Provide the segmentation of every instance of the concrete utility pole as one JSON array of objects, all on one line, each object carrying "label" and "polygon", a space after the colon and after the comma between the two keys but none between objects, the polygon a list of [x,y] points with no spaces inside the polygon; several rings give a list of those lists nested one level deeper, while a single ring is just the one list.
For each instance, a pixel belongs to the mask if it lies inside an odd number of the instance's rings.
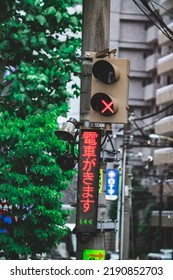
[{"label": "concrete utility pole", "polygon": [[162,218],[163,202],[163,179],[161,179],[160,183],[159,198],[159,221],[158,225],[159,231],[159,236],[158,249],[159,251],[162,247],[163,241],[162,226]]},{"label": "concrete utility pole", "polygon": [[[80,122],[84,123],[84,126],[89,120],[90,103],[91,89],[91,79],[92,65],[92,61],[85,59],[85,51],[97,52],[101,51],[105,49],[109,48],[109,41],[110,19],[110,0],[83,0],[83,18],[82,41],[82,62],[81,85],[80,108]],[[83,249],[104,249],[105,245],[104,234],[101,230],[97,235],[92,237],[87,244],[83,244],[77,239],[77,259],[80,260],[82,259]],[[104,193],[99,195],[99,205],[104,205],[105,195]],[[103,213],[105,209],[102,212],[99,208],[98,215],[98,221],[103,221]]]},{"label": "concrete utility pole", "polygon": [[[83,13],[82,36],[82,56],[84,57],[86,51],[90,51],[97,52],[101,51],[109,47],[109,41],[110,19],[110,0],[83,0]],[[91,92],[91,70],[92,66],[91,61],[83,60],[82,63],[81,89],[80,104],[80,120],[83,121],[89,120],[89,104]]]},{"label": "concrete utility pole", "polygon": [[122,186],[121,215],[121,229],[120,234],[121,232],[120,245],[120,259],[125,260],[129,259],[130,229],[131,210],[132,204],[131,206],[132,200],[132,196],[131,198],[132,192],[131,194],[132,190],[131,182],[132,178],[131,169],[132,167],[129,162],[129,148],[130,150],[129,144],[130,138],[130,134],[132,130],[131,123],[129,123],[125,125],[124,129],[124,133],[123,154],[123,173]]}]

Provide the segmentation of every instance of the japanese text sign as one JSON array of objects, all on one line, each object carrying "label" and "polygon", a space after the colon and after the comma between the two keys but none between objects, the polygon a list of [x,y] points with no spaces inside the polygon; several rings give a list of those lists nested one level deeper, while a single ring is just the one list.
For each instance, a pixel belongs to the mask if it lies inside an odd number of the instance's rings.
[{"label": "japanese text sign", "polygon": [[118,170],[114,169],[107,169],[106,172],[106,199],[109,200],[116,200],[118,196],[118,186],[119,178],[119,174]]},{"label": "japanese text sign", "polygon": [[86,129],[81,131],[79,146],[79,161],[78,180],[78,184],[77,207],[76,228],[78,232],[95,232],[97,227],[97,214],[98,202],[99,176],[100,154],[101,131],[97,130]]}]

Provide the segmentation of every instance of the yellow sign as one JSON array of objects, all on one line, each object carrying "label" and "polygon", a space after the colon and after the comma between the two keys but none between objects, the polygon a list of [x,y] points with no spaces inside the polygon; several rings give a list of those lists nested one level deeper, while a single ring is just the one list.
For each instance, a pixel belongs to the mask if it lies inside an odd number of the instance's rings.
[{"label": "yellow sign", "polygon": [[103,169],[100,169],[99,172],[99,193],[102,193],[103,191]]},{"label": "yellow sign", "polygon": [[99,250],[85,249],[83,252],[83,260],[105,260],[105,250]]}]

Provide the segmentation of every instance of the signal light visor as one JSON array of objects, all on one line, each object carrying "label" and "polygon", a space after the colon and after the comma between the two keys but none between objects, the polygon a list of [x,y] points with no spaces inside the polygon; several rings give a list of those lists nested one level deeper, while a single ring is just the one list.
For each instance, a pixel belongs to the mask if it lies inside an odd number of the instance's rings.
[{"label": "signal light visor", "polygon": [[104,83],[105,84],[112,84],[116,82],[120,77],[120,73],[118,67],[115,67],[117,66],[111,64],[111,63],[104,60],[98,60],[93,66],[93,67],[92,71],[95,78],[100,81]]}]

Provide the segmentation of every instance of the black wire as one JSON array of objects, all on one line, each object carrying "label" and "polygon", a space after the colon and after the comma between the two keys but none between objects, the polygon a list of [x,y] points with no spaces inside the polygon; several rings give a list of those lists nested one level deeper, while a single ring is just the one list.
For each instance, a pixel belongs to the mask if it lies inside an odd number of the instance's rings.
[{"label": "black wire", "polygon": [[173,15],[173,13],[172,13],[167,9],[163,6],[153,0],[149,0],[154,3],[165,10],[166,11],[170,14]]},{"label": "black wire", "polygon": [[150,140],[149,136],[144,133],[142,129],[153,124],[163,118],[161,117],[158,119],[154,121],[149,124],[146,125],[142,127],[139,127],[138,123],[137,125],[137,121],[140,121],[138,120],[143,121],[145,119],[155,116],[167,110],[171,107],[173,106],[173,103],[171,103],[171,104],[162,109],[155,113],[149,114],[140,118],[138,118],[134,119],[134,123],[137,128],[138,129],[131,131],[133,132],[137,130],[139,130],[143,136],[146,140]]},{"label": "black wire", "polygon": [[[155,120],[152,122],[148,124],[143,125],[145,126],[140,127],[140,129],[143,129],[157,122],[161,119],[163,118],[161,116],[159,119]],[[139,129],[136,129],[132,130],[132,132],[134,132],[138,130]],[[136,126],[136,122],[134,122],[135,124]]]},{"label": "black wire", "polygon": [[137,125],[136,120],[134,120],[134,123],[137,128],[137,130],[139,130],[144,138],[147,140],[149,140],[150,139],[148,135],[147,135],[143,132],[142,128],[140,128],[138,124]]},{"label": "black wire", "polygon": [[[150,20],[153,24],[157,26],[162,33],[172,41],[173,41],[173,31],[170,29],[168,27],[164,22],[163,20],[155,8],[153,4],[150,0],[144,1],[146,0],[141,0],[143,6],[138,2],[136,0],[132,0],[139,8]],[[148,4],[149,2],[150,4],[150,5]],[[150,6],[151,4],[151,8]]]},{"label": "black wire", "polygon": [[110,142],[112,149],[114,153],[116,152],[112,142],[112,140],[109,134],[107,134],[104,138],[102,144],[101,142],[101,146],[102,148],[105,143],[107,139],[108,138]]},{"label": "black wire", "polygon": [[171,107],[173,107],[173,103],[170,104],[164,108],[155,113],[149,114],[145,116],[138,118],[135,119],[135,121],[141,120],[145,120],[144,119],[152,117],[161,113],[167,110]]},{"label": "black wire", "polygon": [[112,140],[110,136],[111,135],[108,135],[109,141],[110,141],[113,152],[115,152],[115,149],[113,145]]},{"label": "black wire", "polygon": [[[151,5],[153,8],[153,10],[151,10],[154,17],[156,17],[158,21],[163,29],[167,36],[169,36],[169,34],[170,33],[173,37],[173,35],[173,34],[172,30],[168,28],[166,24],[164,22],[162,18],[158,12],[155,8],[152,2],[154,2],[150,0],[151,4]],[[173,38],[172,36],[171,39],[173,39]],[[169,33],[168,32],[166,31],[169,31]]]}]

